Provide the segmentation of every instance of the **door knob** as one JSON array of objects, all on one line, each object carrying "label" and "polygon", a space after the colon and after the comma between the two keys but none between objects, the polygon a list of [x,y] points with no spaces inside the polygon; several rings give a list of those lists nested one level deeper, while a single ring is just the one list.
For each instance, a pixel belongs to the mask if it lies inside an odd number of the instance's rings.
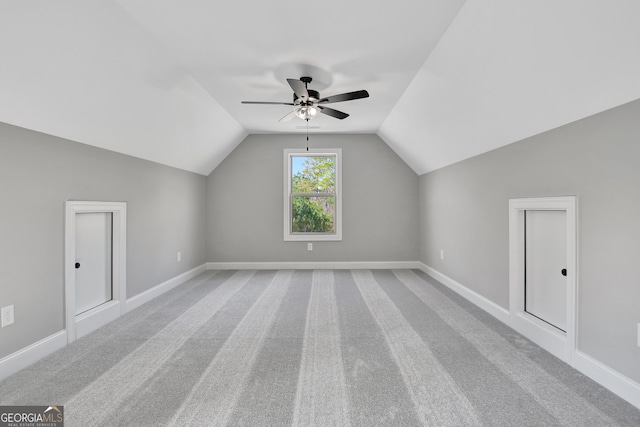
[{"label": "door knob", "polygon": [[567,276],[567,269],[563,269],[562,268],[561,273],[563,276]]},{"label": "door knob", "polygon": [[75,267],[76,269],[80,268],[80,263],[78,262],[75,263]]}]

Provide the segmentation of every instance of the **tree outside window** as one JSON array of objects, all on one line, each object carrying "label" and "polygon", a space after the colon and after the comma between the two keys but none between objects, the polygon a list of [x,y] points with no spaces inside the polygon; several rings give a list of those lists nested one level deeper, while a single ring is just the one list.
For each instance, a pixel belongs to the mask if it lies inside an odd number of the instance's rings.
[{"label": "tree outside window", "polygon": [[[339,226],[339,178],[339,152],[324,152],[320,153],[304,152],[294,152],[298,150],[289,150],[287,160],[288,164],[286,201],[288,205],[286,211],[289,220],[286,221],[285,240],[315,240],[315,237],[324,236],[316,240],[341,240],[341,236],[338,232]],[[291,238],[296,236],[302,238]]]},{"label": "tree outside window", "polygon": [[306,233],[310,232],[319,233],[335,233],[335,156],[293,156],[292,161],[292,206],[292,232],[296,233],[301,232]]}]

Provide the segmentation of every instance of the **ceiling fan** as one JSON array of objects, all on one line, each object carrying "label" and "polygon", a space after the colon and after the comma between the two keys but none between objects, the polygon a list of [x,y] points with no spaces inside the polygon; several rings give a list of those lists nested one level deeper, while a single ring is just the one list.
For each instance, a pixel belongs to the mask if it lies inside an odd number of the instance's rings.
[{"label": "ceiling fan", "polygon": [[308,88],[307,85],[312,82],[312,77],[302,77],[299,79],[286,79],[294,93],[293,96],[293,102],[272,102],[250,101],[242,101],[243,104],[264,104],[287,105],[296,107],[292,111],[280,119],[281,122],[288,121],[293,117],[296,116],[308,122],[311,119],[319,112],[338,119],[345,119],[349,114],[324,106],[327,104],[352,100],[369,97],[369,93],[365,90],[351,92],[335,95],[329,97],[321,98],[319,92]]}]

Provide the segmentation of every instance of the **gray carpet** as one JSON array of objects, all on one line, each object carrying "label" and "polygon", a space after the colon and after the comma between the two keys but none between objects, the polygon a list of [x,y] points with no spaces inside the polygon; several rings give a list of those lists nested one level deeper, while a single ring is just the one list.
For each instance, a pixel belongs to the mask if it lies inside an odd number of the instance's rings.
[{"label": "gray carpet", "polygon": [[313,271],[210,271],[167,293],[0,383],[0,405],[64,405],[66,426],[246,425],[251,426],[406,426],[418,425],[441,426],[499,425],[504,426],[640,426],[640,411],[604,389],[418,270],[321,270]]}]

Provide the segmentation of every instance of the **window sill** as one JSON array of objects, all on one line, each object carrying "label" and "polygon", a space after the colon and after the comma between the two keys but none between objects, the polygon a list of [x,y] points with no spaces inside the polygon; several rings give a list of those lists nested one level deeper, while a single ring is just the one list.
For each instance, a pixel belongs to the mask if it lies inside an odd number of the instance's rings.
[{"label": "window sill", "polygon": [[304,241],[308,242],[321,241],[342,241],[342,236],[337,234],[289,234],[284,236],[284,241]]}]

